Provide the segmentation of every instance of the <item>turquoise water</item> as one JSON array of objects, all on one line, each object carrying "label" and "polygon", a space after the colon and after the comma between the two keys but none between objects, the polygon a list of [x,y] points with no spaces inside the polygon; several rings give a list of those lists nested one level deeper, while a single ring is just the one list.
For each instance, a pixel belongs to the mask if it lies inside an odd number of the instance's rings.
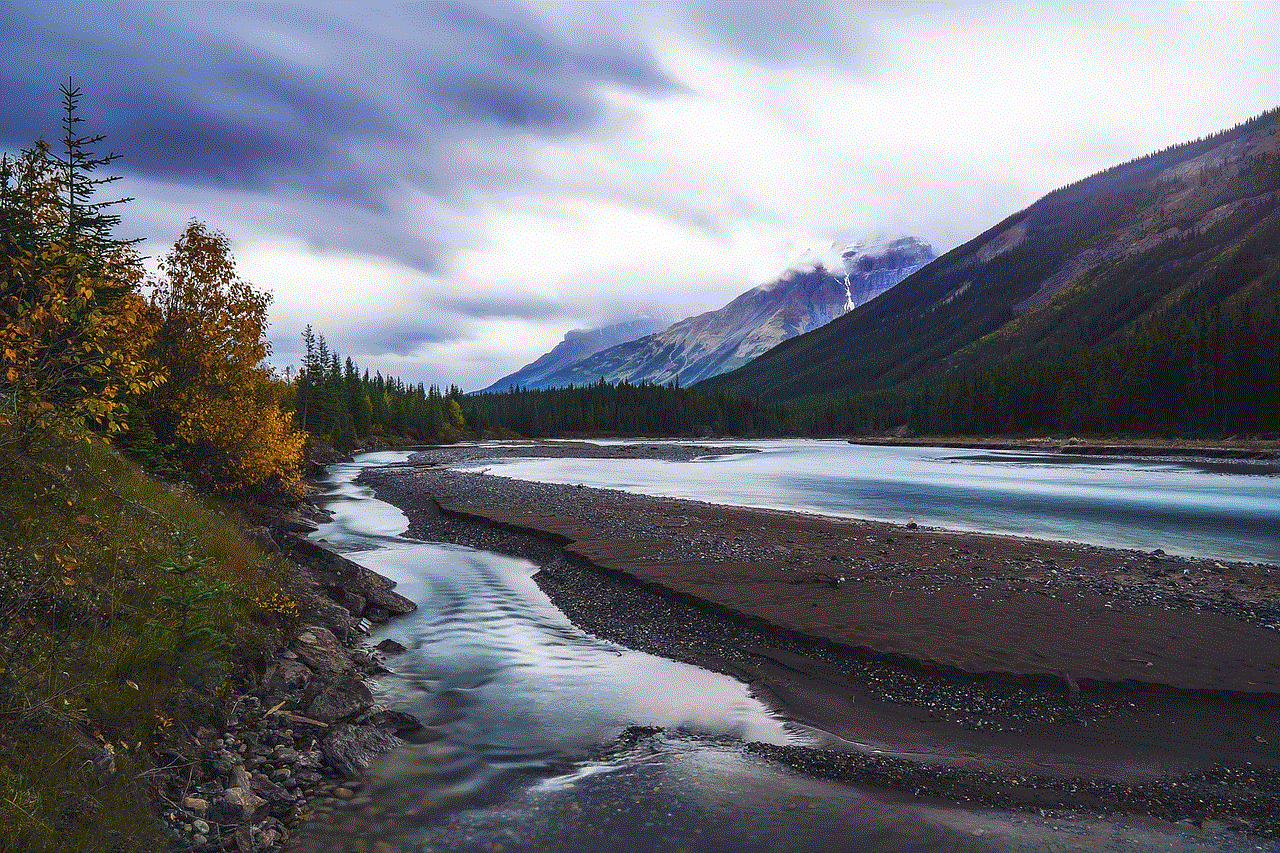
[{"label": "turquoise water", "polygon": [[758,453],[715,455],[684,463],[644,459],[507,459],[472,463],[462,467],[490,470],[492,474],[545,482],[569,483],[736,505],[794,510],[904,523],[912,519],[923,525],[1079,542],[1220,559],[1280,563],[1280,475],[1260,473],[1258,467],[1234,463],[1139,459],[1109,459],[1042,452],[863,446],[831,441],[782,440],[732,443],[759,449]]}]

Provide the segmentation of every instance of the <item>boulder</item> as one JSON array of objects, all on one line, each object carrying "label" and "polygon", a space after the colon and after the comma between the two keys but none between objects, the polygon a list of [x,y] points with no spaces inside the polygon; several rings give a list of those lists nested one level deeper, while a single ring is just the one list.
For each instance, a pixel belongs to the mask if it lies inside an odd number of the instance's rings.
[{"label": "boulder", "polygon": [[401,736],[423,729],[422,723],[414,716],[406,712],[394,710],[384,709],[369,715],[365,722]]},{"label": "boulder", "polygon": [[349,675],[343,675],[323,685],[307,707],[305,714],[313,719],[325,722],[333,722],[351,718],[371,708],[374,700],[369,689],[360,679]]},{"label": "boulder", "polygon": [[248,527],[244,532],[246,538],[255,544],[266,553],[280,553],[281,549],[272,537],[269,529],[265,526]]},{"label": "boulder", "polygon": [[[393,615],[400,615],[416,611],[417,605],[412,601],[389,589],[372,589],[366,597],[368,605],[378,607]],[[367,608],[364,615],[368,616]]]},{"label": "boulder", "polygon": [[309,627],[298,634],[293,644],[293,650],[301,661],[315,672],[324,675],[334,675],[351,673],[353,667],[348,653],[332,632],[326,628],[318,625]]},{"label": "boulder", "polygon": [[278,694],[306,686],[313,674],[307,666],[296,660],[282,659],[268,666],[261,680],[262,687],[271,694]]},{"label": "boulder", "polygon": [[335,600],[344,607],[354,616],[358,617],[363,614],[365,608],[367,603],[366,598],[353,591],[342,588],[331,589],[331,594]]},{"label": "boulder", "polygon": [[213,813],[216,820],[220,823],[242,824],[252,822],[267,805],[267,801],[253,793],[248,786],[227,788],[222,799],[214,808]]},{"label": "boulder", "polygon": [[343,640],[350,640],[355,638],[357,634],[357,618],[350,613],[346,608],[327,598],[318,596],[306,607],[305,616],[306,620],[328,629],[333,635]]},{"label": "boulder", "polygon": [[354,778],[368,767],[373,758],[402,744],[401,740],[382,728],[365,725],[359,726],[342,723],[333,727],[323,742],[321,748],[330,765],[347,777]]}]

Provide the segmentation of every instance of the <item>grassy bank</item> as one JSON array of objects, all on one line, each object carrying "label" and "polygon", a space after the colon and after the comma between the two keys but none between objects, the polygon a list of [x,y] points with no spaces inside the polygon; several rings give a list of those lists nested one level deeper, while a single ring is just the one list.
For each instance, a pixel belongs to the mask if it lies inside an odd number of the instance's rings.
[{"label": "grassy bank", "polygon": [[45,452],[0,468],[0,853],[23,851],[158,850],[167,846],[155,827],[154,746],[163,739],[184,737],[216,717],[237,669],[269,646],[295,608],[277,592],[285,566],[246,541],[234,510],[201,500],[180,486],[155,480],[107,447],[95,442]]}]

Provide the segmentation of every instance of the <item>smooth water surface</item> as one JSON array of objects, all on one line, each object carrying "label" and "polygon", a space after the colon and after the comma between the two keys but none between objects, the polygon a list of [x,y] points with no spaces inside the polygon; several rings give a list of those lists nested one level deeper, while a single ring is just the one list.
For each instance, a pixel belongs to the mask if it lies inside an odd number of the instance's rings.
[{"label": "smooth water surface", "polygon": [[[420,604],[417,612],[391,621],[369,639],[395,638],[408,649],[387,661],[394,671],[378,683],[378,701],[413,713],[428,724],[429,738],[392,753],[376,768],[366,787],[373,803],[339,810],[322,829],[323,841],[382,842],[402,851],[479,851],[589,853],[621,850],[756,853],[763,851],[1091,851],[1096,850],[1239,851],[1259,849],[1252,839],[1151,822],[1102,820],[1087,816],[1041,817],[924,803],[905,796],[810,779],[742,752],[742,740],[806,743],[807,737],[781,723],[737,682],[718,674],[616,646],[580,631],[557,610],[530,579],[536,567],[525,561],[457,546],[404,539],[406,518],[353,480],[364,465],[400,462],[407,452],[383,452],[331,467],[319,502],[335,515],[316,535],[358,562],[399,581],[398,591]],[[597,751],[630,725],[664,726],[662,735],[604,755]]]},{"label": "smooth water surface", "polygon": [[1104,458],[1031,451],[1005,451],[853,445],[840,441],[781,440],[731,443],[759,449],[757,453],[714,455],[690,462],[637,459],[516,458],[471,463],[465,467],[522,479],[593,486],[734,505],[795,510],[903,523],[911,518],[924,525],[1070,541],[1213,558],[1270,563],[1280,562],[1280,476],[1243,463]]}]

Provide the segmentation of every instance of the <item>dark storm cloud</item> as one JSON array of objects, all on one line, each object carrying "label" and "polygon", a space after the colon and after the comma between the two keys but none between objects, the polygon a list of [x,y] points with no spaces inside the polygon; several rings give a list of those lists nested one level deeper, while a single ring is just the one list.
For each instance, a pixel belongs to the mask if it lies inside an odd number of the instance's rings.
[{"label": "dark storm cloud", "polygon": [[9,150],[58,133],[57,84],[72,76],[85,92],[84,112],[93,130],[108,133],[110,147],[126,155],[118,166],[143,178],[231,190],[301,192],[379,212],[406,176],[429,195],[444,197],[462,185],[474,192],[477,175],[460,176],[450,160],[453,143],[484,136],[557,135],[582,130],[598,120],[604,109],[598,90],[603,83],[657,92],[675,86],[643,52],[603,39],[577,44],[549,31],[540,20],[517,9],[490,9],[451,4],[385,8],[204,5],[16,4],[0,10],[0,81],[5,93],[0,141]]}]

